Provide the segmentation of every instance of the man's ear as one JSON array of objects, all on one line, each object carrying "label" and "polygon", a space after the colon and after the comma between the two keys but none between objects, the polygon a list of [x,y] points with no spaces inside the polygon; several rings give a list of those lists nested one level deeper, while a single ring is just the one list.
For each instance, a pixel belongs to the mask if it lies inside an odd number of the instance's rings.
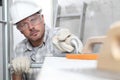
[{"label": "man's ear", "polygon": [[44,18],[44,15],[42,15],[42,18]]},{"label": "man's ear", "polygon": [[42,15],[42,21],[44,21],[44,15]]},{"label": "man's ear", "polygon": [[24,35],[22,31],[19,32]]}]

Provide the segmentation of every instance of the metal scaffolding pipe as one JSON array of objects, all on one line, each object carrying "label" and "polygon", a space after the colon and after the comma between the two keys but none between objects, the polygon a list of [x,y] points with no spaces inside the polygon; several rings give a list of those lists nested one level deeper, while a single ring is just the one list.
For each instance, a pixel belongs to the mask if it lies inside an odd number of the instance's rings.
[{"label": "metal scaffolding pipe", "polygon": [[8,45],[9,41],[9,38],[8,33],[9,35],[8,24],[8,1],[6,0],[2,0],[3,5],[2,8],[2,21],[1,22],[3,25],[2,30],[3,28],[2,33],[3,44],[2,42],[3,48],[3,54],[4,52],[3,57],[3,71],[4,69],[3,74],[3,80],[10,80],[9,72],[8,65],[8,58],[9,60],[8,56],[9,48],[8,50],[9,43]]},{"label": "metal scaffolding pipe", "polygon": [[80,36],[79,36],[81,41],[83,42],[84,33],[85,25],[86,12],[87,8],[87,3],[83,2],[82,15],[81,13],[80,24],[80,29],[81,27],[79,34],[80,32]]},{"label": "metal scaffolding pipe", "polygon": [[6,24],[6,21],[0,21],[0,23],[5,24]]}]

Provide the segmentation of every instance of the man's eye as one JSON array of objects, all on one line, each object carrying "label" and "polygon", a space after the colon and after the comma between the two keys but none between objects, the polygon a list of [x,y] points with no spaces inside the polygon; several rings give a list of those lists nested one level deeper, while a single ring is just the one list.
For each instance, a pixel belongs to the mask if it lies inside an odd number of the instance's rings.
[{"label": "man's eye", "polygon": [[27,25],[27,23],[23,24],[20,26],[23,27]]},{"label": "man's eye", "polygon": [[35,18],[30,20],[32,21],[33,22],[37,19]]}]

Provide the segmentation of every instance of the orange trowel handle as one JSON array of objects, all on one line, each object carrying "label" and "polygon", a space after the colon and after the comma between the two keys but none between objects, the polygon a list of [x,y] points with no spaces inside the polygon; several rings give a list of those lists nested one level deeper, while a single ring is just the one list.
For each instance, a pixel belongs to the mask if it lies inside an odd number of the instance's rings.
[{"label": "orange trowel handle", "polygon": [[66,58],[71,59],[76,59],[89,60],[96,60],[98,58],[98,54],[66,54]]}]

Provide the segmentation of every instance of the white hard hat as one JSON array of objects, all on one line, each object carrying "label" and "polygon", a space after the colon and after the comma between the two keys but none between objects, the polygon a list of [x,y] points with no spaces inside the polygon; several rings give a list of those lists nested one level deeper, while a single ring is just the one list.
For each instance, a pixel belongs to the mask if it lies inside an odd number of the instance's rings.
[{"label": "white hard hat", "polygon": [[36,3],[29,0],[25,1],[27,0],[17,0],[11,5],[10,12],[12,20],[12,23],[15,24],[20,21],[36,13],[43,10],[42,9],[42,8],[36,4]]}]

